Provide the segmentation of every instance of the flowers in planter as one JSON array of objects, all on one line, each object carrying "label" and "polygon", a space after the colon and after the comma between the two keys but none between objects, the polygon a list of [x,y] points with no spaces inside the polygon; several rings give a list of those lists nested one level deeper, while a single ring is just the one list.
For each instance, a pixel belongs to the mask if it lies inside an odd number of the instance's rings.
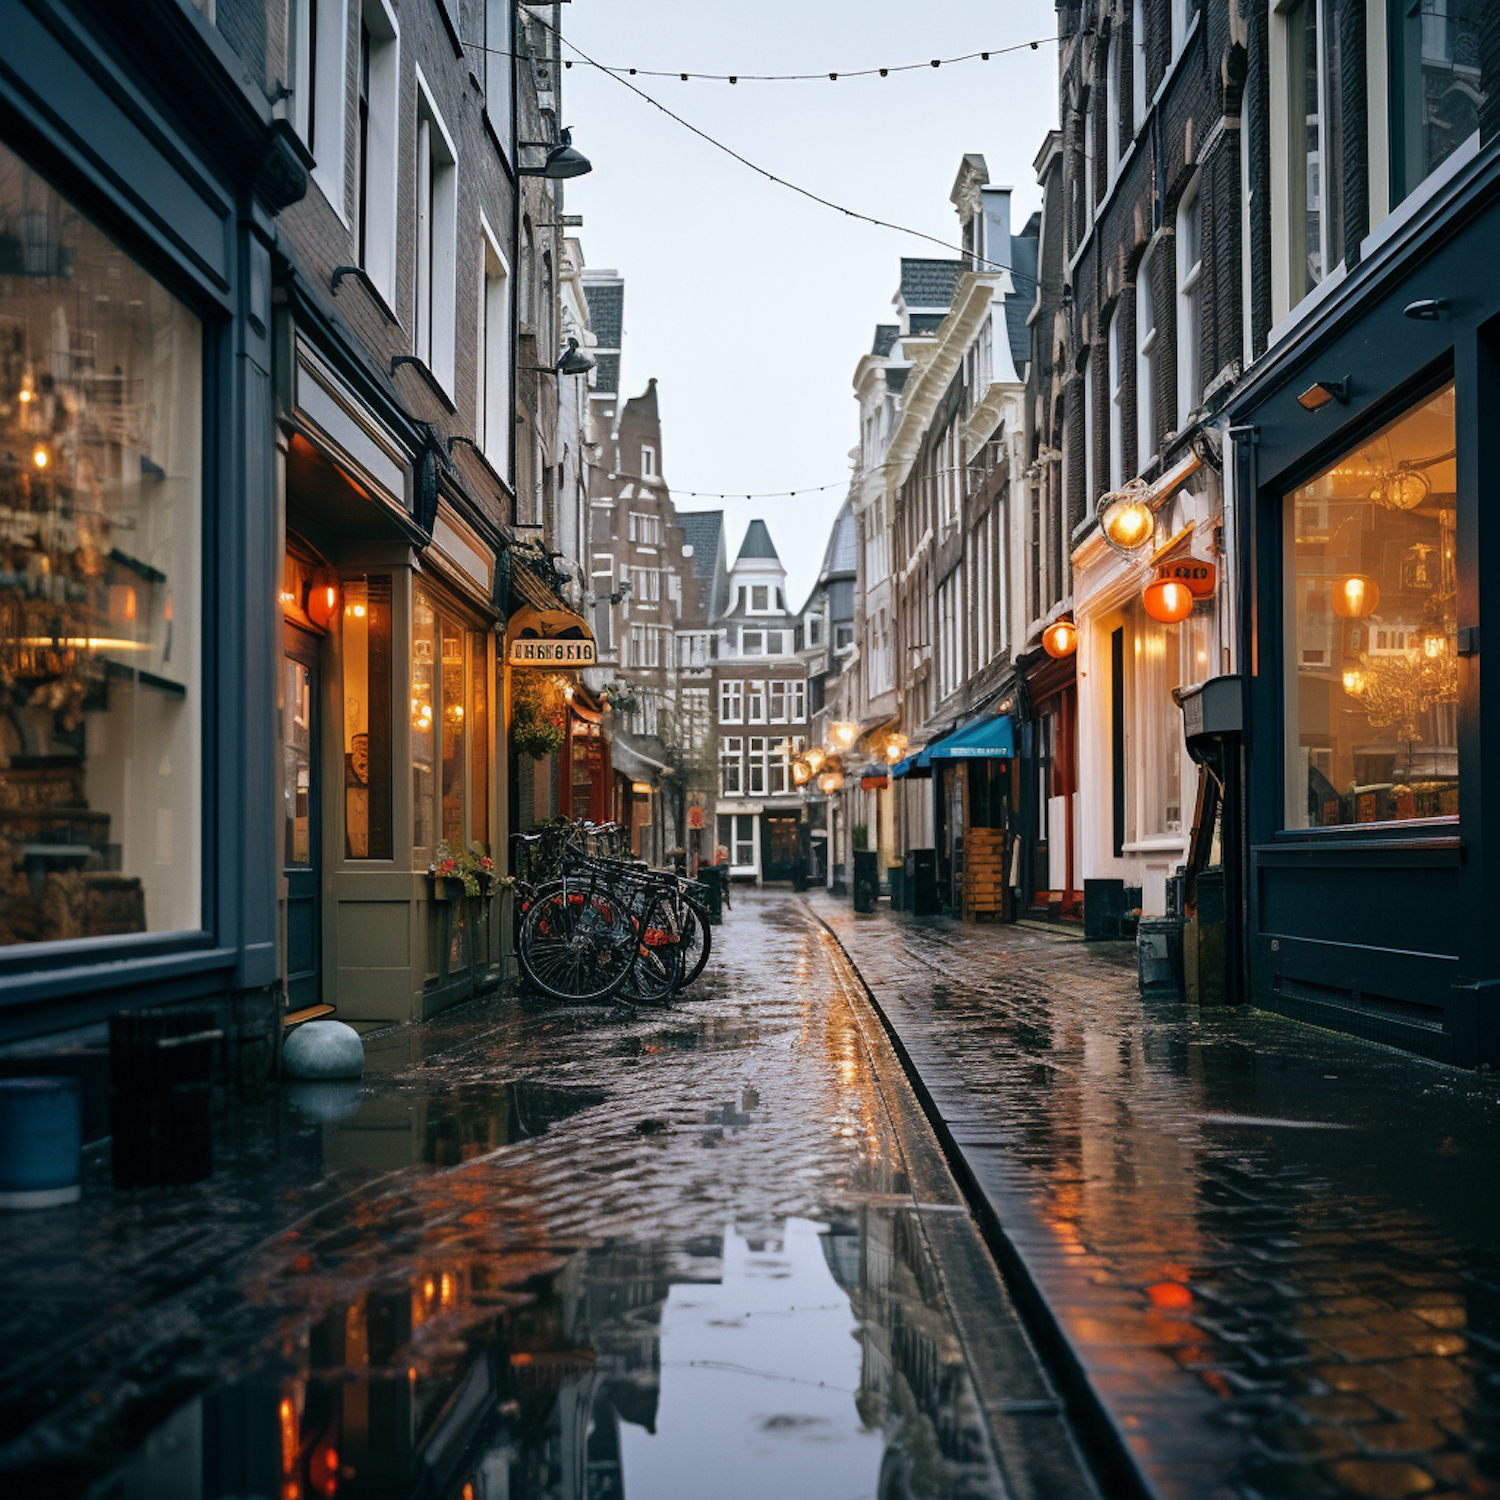
[{"label": "flowers in planter", "polygon": [[438,844],[427,874],[435,879],[453,879],[462,884],[466,896],[474,899],[490,892],[486,889],[497,881],[494,863],[483,844],[477,841],[455,853],[445,839]]}]

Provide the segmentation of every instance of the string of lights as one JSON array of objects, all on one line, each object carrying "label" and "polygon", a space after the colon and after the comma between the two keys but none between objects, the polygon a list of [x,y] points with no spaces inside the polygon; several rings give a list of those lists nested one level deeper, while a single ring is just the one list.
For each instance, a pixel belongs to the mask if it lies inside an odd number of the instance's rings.
[{"label": "string of lights", "polygon": [[[587,65],[614,75],[651,77],[695,81],[721,82],[735,85],[744,82],[834,81],[878,76],[882,78],[897,74],[956,65],[977,60],[984,61],[1018,51],[1037,50],[1050,37],[948,57],[897,65],[805,73],[763,74],[731,73],[725,74],[602,64],[588,60]],[[491,55],[516,57],[530,55],[485,46],[474,42],[465,42],[464,47]],[[572,69],[573,59],[563,59],[564,69]]]},{"label": "string of lights", "polygon": [[975,254],[940,237],[848,208],[778,175],[761,166],[676,113],[620,73],[611,71],[596,61],[549,23],[538,16],[538,22],[557,37],[560,43],[572,49],[583,63],[605,74],[703,141],[769,181],[824,207],[852,219],[907,235],[963,256],[973,263],[990,269],[1010,272],[1013,278],[1035,283],[1037,278],[1006,265]]},{"label": "string of lights", "polygon": [[[804,497],[829,491],[847,489],[854,480],[852,476],[838,482],[783,491],[746,493],[742,492],[708,492],[681,489],[668,485],[673,498],[701,498],[740,501]],[[922,477],[935,477],[946,474],[968,474],[973,470],[974,464],[945,467],[924,472]],[[876,466],[877,469],[899,467],[898,463],[890,462]]]}]

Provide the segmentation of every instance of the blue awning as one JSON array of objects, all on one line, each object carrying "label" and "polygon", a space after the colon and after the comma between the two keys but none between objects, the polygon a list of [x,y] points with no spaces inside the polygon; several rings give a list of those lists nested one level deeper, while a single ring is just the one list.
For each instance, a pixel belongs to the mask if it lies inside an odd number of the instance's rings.
[{"label": "blue awning", "polygon": [[962,727],[954,734],[923,752],[934,758],[1013,758],[1015,754],[1013,723],[1009,715],[977,719]]}]

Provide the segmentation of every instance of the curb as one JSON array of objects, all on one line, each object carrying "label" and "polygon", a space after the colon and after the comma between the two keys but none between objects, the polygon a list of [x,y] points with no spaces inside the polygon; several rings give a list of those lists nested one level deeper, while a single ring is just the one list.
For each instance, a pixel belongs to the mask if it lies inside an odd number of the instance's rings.
[{"label": "curb", "polygon": [[976,1177],[897,1029],[836,930],[809,902],[800,903],[839,947],[886,1033],[1027,1328],[1064,1398],[1074,1435],[1094,1471],[1102,1494],[1124,1500],[1161,1500],[1161,1496],[1137,1462],[1124,1434],[1099,1396],[1020,1251],[1011,1240],[990,1197]]}]

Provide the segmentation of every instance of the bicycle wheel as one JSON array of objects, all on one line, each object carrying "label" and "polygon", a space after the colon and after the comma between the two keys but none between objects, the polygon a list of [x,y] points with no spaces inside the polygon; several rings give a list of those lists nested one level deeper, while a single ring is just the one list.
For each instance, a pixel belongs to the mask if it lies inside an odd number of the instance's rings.
[{"label": "bicycle wheel", "polygon": [[601,893],[589,890],[581,891],[561,885],[542,892],[531,903],[522,920],[517,948],[518,961],[528,982],[551,998],[574,1003],[599,1002],[615,994],[631,973],[634,932],[624,908]]},{"label": "bicycle wheel", "polygon": [[678,988],[684,988],[694,983],[701,974],[710,956],[712,938],[706,910],[684,894],[679,900],[679,919],[682,931],[681,951],[684,971]]},{"label": "bicycle wheel", "polygon": [[680,929],[670,902],[654,898],[645,907],[637,920],[633,960],[620,992],[623,998],[644,1003],[658,1003],[668,998],[681,984],[683,969]]}]

